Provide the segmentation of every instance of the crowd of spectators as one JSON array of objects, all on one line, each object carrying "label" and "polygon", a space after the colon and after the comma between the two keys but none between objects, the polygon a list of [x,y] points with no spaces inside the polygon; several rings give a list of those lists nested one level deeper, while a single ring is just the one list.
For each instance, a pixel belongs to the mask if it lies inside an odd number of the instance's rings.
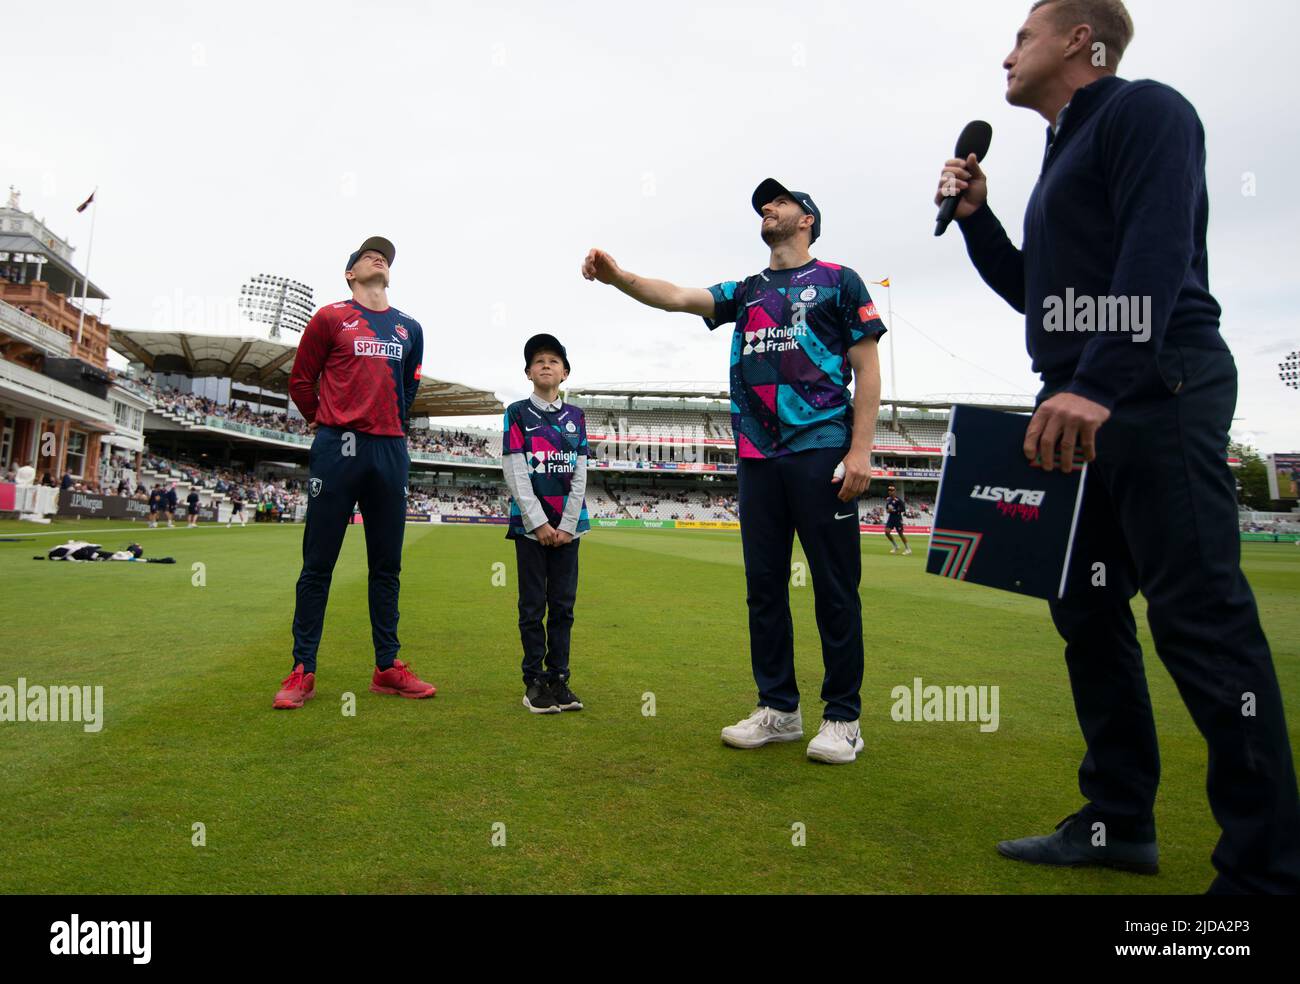
[{"label": "crowd of spectators", "polygon": [[142,459],[142,468],[152,472],[160,472],[164,477],[160,483],[165,486],[173,480],[231,498],[238,497],[252,509],[274,509],[289,515],[307,501],[303,483],[293,479],[274,478],[236,469],[206,466],[182,460],[177,460],[146,452]]},{"label": "crowd of spectators", "polygon": [[[97,480],[79,478],[66,471],[61,478],[56,480],[50,472],[46,470],[35,484],[43,487],[102,495],[111,494],[114,490],[112,484]],[[0,476],[0,481],[7,482],[15,482],[17,478],[17,467],[11,464]]]},{"label": "crowd of spectators", "polygon": [[651,486],[604,486],[589,487],[587,498],[589,514],[596,518],[625,518],[659,520],[704,521],[735,522],[738,517],[738,505],[735,493],[680,489],[668,489]]},{"label": "crowd of spectators", "polygon": [[441,429],[415,429],[408,436],[408,442],[411,450],[426,452],[483,457],[493,457],[499,454],[499,448],[493,448],[487,438],[473,435],[464,432]]},{"label": "crowd of spectators", "polygon": [[28,268],[23,264],[7,262],[0,265],[0,278],[16,284],[24,284],[28,283]]},{"label": "crowd of spectators", "polygon": [[1300,514],[1293,520],[1255,521],[1247,519],[1243,516],[1239,524],[1240,532],[1278,534],[1289,534],[1300,533]]},{"label": "crowd of spectators", "polygon": [[208,416],[216,416],[243,424],[291,434],[311,435],[311,428],[304,419],[285,412],[266,410],[256,410],[246,403],[236,402],[221,404],[209,398],[191,393],[183,393],[170,387],[155,387],[154,392],[156,406],[171,413],[190,417],[199,421]]},{"label": "crowd of spectators", "polygon": [[[269,410],[256,410],[246,403],[234,401],[226,405],[192,393],[183,393],[173,387],[152,386],[152,380],[132,380],[151,387],[156,407],[172,413],[187,416],[197,421],[207,416],[215,416],[249,425],[291,434],[310,436],[313,430],[302,417],[285,412]],[[409,448],[414,451],[483,457],[492,457],[500,452],[487,437],[456,430],[438,429],[415,429],[408,436]]]},{"label": "crowd of spectators", "polygon": [[57,328],[42,312],[34,310],[27,306],[22,304],[11,305],[24,314],[52,328]]},{"label": "crowd of spectators", "polygon": [[509,498],[504,486],[482,485],[453,485],[420,489],[412,488],[408,494],[408,507],[410,511],[434,515],[464,515],[494,517],[504,517],[508,515]]}]

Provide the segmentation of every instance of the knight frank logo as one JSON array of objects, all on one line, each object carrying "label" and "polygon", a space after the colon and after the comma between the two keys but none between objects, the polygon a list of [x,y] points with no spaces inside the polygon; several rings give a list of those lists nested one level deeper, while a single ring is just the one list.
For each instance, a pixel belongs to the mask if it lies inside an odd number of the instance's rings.
[{"label": "knight frank logo", "polygon": [[1040,519],[1040,507],[1045,499],[1046,491],[1036,490],[1016,489],[975,485],[969,498],[994,502],[998,512],[1005,516],[1015,517],[1027,522]]},{"label": "knight frank logo", "polygon": [[530,458],[530,464],[534,472],[541,474],[565,474],[573,472],[576,468],[577,453],[573,451],[558,451],[543,449],[537,449]]},{"label": "knight frank logo", "polygon": [[798,337],[805,335],[808,329],[804,324],[789,327],[777,326],[753,330],[744,330],[744,344],[742,355],[784,351],[798,346]]}]

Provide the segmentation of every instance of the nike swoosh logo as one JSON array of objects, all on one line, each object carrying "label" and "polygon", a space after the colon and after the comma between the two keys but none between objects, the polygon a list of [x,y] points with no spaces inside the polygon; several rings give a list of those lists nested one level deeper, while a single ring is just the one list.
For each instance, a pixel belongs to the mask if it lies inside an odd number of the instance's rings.
[{"label": "nike swoosh logo", "polygon": [[762,298],[750,302],[746,302],[746,308],[762,302]]},{"label": "nike swoosh logo", "polygon": [[857,514],[851,512],[843,515],[837,513],[834,518],[838,520],[848,518]]},{"label": "nike swoosh logo", "polygon": [[540,428],[543,425],[536,425],[528,428],[526,425],[526,431],[529,432]]}]

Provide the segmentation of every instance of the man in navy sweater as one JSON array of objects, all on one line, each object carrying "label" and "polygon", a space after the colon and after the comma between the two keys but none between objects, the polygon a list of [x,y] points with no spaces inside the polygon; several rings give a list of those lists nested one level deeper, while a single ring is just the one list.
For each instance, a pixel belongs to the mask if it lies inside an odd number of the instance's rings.
[{"label": "man in navy sweater", "polygon": [[1134,28],[1121,0],[1040,0],[1033,7],[1005,61],[1008,103],[1037,111],[1049,124],[1046,154],[1025,214],[1022,249],[1015,248],[987,203],[987,178],[973,156],[946,162],[935,201],[963,192],[956,214],[972,262],[985,282],[1025,317],[1027,348],[1044,384],[1023,444],[1027,459],[1070,472],[1077,448],[1090,467],[1066,598],[1050,606],[1065,652],[1077,716],[1088,747],[1078,774],[1085,805],[1048,835],[1001,842],[997,849],[1007,857],[1034,863],[1103,865],[1149,874],[1158,870],[1154,805],[1160,767],[1156,734],[1130,598],[1141,589],[1156,648],[1208,745],[1210,806],[1223,831],[1212,858],[1218,873],[1212,892],[1297,892],[1300,888],[1300,803],[1280,690],[1250,587],[1241,571],[1235,485],[1225,457],[1237,386],[1236,366],[1219,332],[1220,308],[1208,287],[1204,131],[1193,107],[1168,85],[1120,79],[1114,71]]}]

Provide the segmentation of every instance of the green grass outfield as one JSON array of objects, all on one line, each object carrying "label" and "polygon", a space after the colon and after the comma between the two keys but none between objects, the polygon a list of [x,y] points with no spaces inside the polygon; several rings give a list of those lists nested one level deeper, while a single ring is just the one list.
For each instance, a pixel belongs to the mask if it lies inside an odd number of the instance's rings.
[{"label": "green grass outfield", "polygon": [[[3,522],[0,535],[52,534],[0,545],[0,684],[102,684],[106,707],[103,731],[88,735],[75,723],[0,723],[0,892],[622,892],[1151,893],[1204,891],[1214,875],[1208,859],[1218,833],[1204,798],[1206,751],[1142,627],[1164,764],[1157,819],[1163,872],[1157,877],[1025,866],[999,858],[992,845],[1000,838],[1045,832],[1080,804],[1074,777],[1082,751],[1059,644],[1042,602],[923,575],[923,554],[890,557],[882,537],[864,536],[863,596],[867,647],[862,726],[867,748],[853,766],[808,763],[802,742],[743,752],[722,746],[717,732],[753,709],[739,535],[728,531],[598,530],[583,542],[572,660],[574,687],[588,705],[584,712],[534,717],[521,707],[513,550],[499,527],[407,526],[400,630],[404,656],[440,689],[433,700],[412,701],[369,694],[371,655],[362,528],[350,529],[334,581],[321,652],[317,699],[298,712],[272,712],[271,698],[289,668],[290,626],[302,531],[300,526],[150,530],[113,520],[43,527]],[[1300,705],[1300,551],[1288,544],[1245,544],[1244,555],[1281,676],[1295,747]],[[1000,686],[1000,730],[983,735],[973,723],[897,723],[890,718],[891,689],[918,676],[929,683]],[[150,556],[173,555],[178,565],[34,563],[30,558],[60,541],[71,530],[114,548],[138,538]],[[821,667],[810,586],[791,591],[807,738],[817,729]],[[356,693],[356,717],[341,714],[343,692]],[[509,585],[492,586],[494,563],[504,563]],[[206,826],[206,847],[190,845],[195,822]],[[205,564],[206,587],[192,586],[194,562]],[[806,847],[791,844],[796,822],[806,829]],[[497,823],[505,824],[506,846],[491,845]],[[645,693],[654,693],[656,715],[642,715]]]}]

